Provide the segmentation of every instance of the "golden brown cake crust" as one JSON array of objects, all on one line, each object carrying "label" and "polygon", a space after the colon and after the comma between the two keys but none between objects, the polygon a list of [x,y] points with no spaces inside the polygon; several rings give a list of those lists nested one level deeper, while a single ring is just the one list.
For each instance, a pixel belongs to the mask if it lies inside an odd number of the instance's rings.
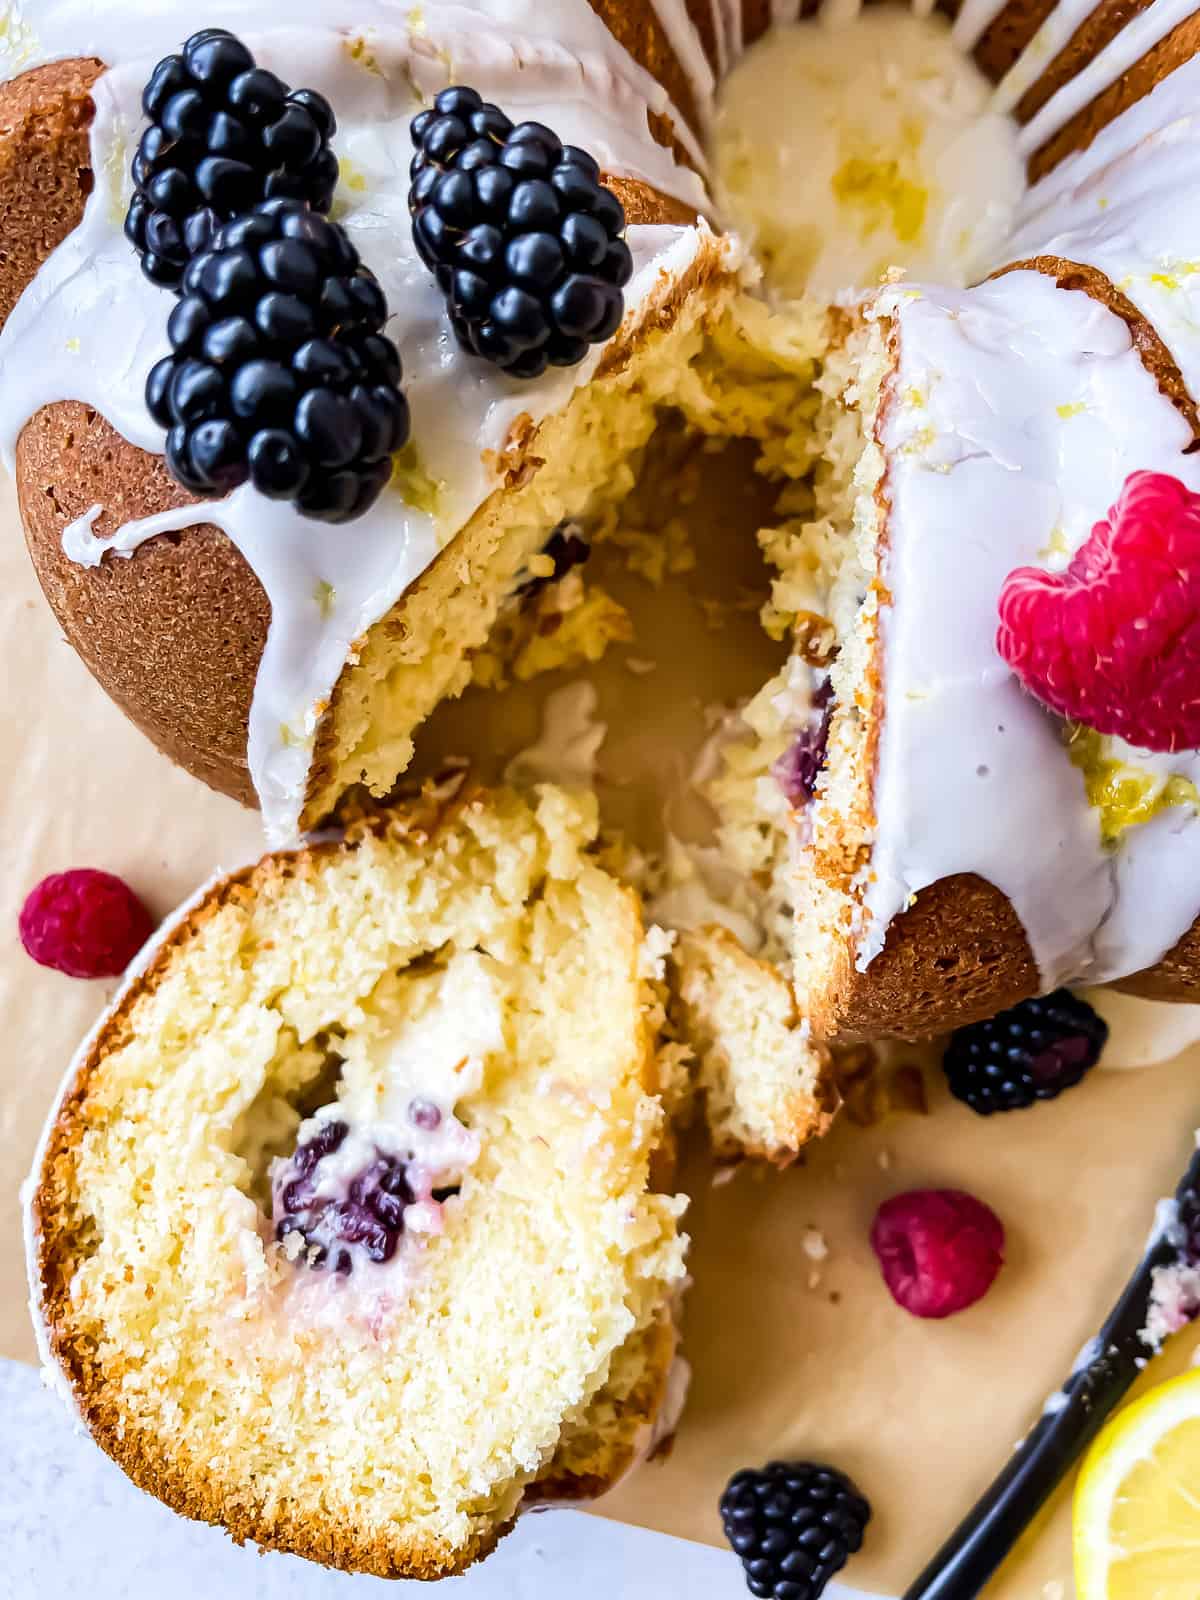
[{"label": "golden brown cake crust", "polygon": [[1153,967],[1122,980],[1113,987],[1147,999],[1193,1003],[1200,1002],[1200,921],[1198,921],[1168,953]]},{"label": "golden brown cake crust", "polygon": [[1056,0],[1008,0],[1000,12],[981,34],[973,52],[975,63],[993,83],[998,82],[1016,62],[1041,25],[1055,8]]},{"label": "golden brown cake crust", "polygon": [[[650,4],[632,3],[628,0],[589,0],[592,9],[599,17],[619,44],[663,86],[674,105],[697,135],[703,130],[689,77],[671,47],[655,8]],[[673,143],[668,136],[662,142]],[[663,138],[656,128],[656,136]]]},{"label": "golden brown cake crust", "polygon": [[1029,162],[1029,181],[1036,182],[1069,155],[1088,148],[1099,133],[1127,109],[1145,96],[1172,71],[1200,52],[1200,15],[1193,14],[1175,27],[1170,33],[1116,80],[1111,87],[1095,98],[1034,153]]},{"label": "golden brown cake crust", "polygon": [[943,879],[920,892],[912,906],[892,920],[883,949],[862,973],[856,970],[848,943],[841,940],[829,982],[809,999],[813,1030],[821,1038],[849,1043],[887,1036],[916,1041],[984,1018],[1036,992],[1039,977],[1022,926],[1003,892],[975,874],[962,874]]},{"label": "golden brown cake crust", "polygon": [[[169,978],[172,958],[228,905],[252,901],[272,880],[316,878],[325,860],[372,836],[401,835],[421,845],[430,842],[483,794],[464,775],[458,783],[427,789],[401,808],[368,807],[344,835],[271,855],[216,882],[169,932],[90,1041],[60,1104],[47,1143],[31,1208],[36,1234],[35,1295],[51,1351],[61,1367],[79,1414],[93,1438],[138,1486],[183,1516],[222,1527],[239,1544],[251,1542],[341,1570],[390,1578],[438,1579],[461,1572],[490,1553],[516,1520],[487,1529],[465,1547],[450,1548],[432,1540],[372,1540],[339,1523],[315,1524],[311,1517],[277,1512],[265,1526],[252,1505],[240,1506],[215,1485],[210,1473],[173,1456],[156,1433],[136,1427],[112,1399],[114,1373],[102,1367],[92,1343],[76,1336],[72,1327],[70,1287],[77,1254],[87,1243],[78,1236],[74,1205],[76,1153],[85,1129],[90,1082],[106,1056],[126,1041],[134,1007]],[[665,1316],[648,1337],[648,1357],[643,1374],[623,1405],[621,1434],[652,1423],[664,1396],[677,1338],[671,1319]],[[590,1463],[596,1469],[583,1478],[551,1459],[542,1478],[527,1490],[530,1502],[592,1498],[612,1488],[634,1463],[633,1454],[623,1446]],[[654,1062],[648,1053],[643,1081],[652,1083]]]},{"label": "golden brown cake crust", "polygon": [[79,222],[93,181],[90,163],[89,130],[94,110],[88,88],[104,68],[96,59],[53,62],[0,85],[0,227],[4,241],[0,259],[0,326],[6,320],[22,290],[45,259]]},{"label": "golden brown cake crust", "polygon": [[1075,76],[1128,25],[1130,21],[1151,4],[1154,0],[1101,0],[1094,10],[1084,18],[1068,41],[1017,103],[1015,114],[1020,123],[1028,122],[1055,93]]},{"label": "golden brown cake crust", "polygon": [[75,401],[42,408],[21,432],[16,455],[17,490],[28,547],[42,588],[67,638],[112,699],[163,752],[211,786],[247,804],[255,803],[245,755],[249,709],[271,610],[257,577],[223,532],[208,523],[155,538],[127,558],[105,554],[98,567],[84,567],[69,558],[62,549],[63,528],[98,502],[105,507],[94,528],[101,537],[114,533],[125,522],[189,502],[192,498],[170,478],[161,457],[148,455],[118,434],[97,412]]}]

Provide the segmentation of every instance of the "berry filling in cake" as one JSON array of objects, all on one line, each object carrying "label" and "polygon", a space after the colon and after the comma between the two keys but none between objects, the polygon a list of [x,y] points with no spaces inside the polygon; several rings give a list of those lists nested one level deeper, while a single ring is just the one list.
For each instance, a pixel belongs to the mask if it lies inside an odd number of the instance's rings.
[{"label": "berry filling in cake", "polygon": [[384,985],[372,998],[368,1029],[341,1034],[336,1045],[339,1076],[337,1098],[300,1124],[291,1155],[273,1160],[269,1173],[273,1232],[285,1258],[299,1267],[342,1276],[373,1266],[389,1266],[388,1293],[396,1293],[395,1274],[411,1267],[424,1248],[444,1230],[444,1205],[459,1193],[464,1177],[479,1156],[479,1139],[454,1112],[481,1091],[487,1055],[504,1049],[498,994],[484,957],[468,953],[454,956],[445,967]]}]

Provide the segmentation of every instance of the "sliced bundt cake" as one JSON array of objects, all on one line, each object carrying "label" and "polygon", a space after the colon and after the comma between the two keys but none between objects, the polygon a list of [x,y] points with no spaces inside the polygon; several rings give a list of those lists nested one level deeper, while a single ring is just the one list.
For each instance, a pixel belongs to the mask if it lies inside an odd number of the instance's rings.
[{"label": "sliced bundt cake", "polygon": [[459,1571],[488,1550],[516,1515],[523,1498],[580,1498],[609,1487],[649,1445],[674,1355],[673,1301],[683,1282],[682,1201],[653,1191],[650,1172],[663,1138],[639,909],[631,896],[588,858],[594,811],[549,788],[530,802],[457,784],[294,853],[276,855],[210,886],[157,938],[72,1069],[46,1133],[29,1194],[32,1289],[45,1349],[93,1436],[139,1484],[177,1509],[248,1539],[353,1571],[432,1577]]}]

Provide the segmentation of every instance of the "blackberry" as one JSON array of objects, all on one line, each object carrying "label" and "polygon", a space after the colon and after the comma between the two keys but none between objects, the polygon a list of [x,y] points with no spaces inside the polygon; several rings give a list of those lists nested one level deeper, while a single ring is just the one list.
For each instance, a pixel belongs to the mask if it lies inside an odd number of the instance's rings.
[{"label": "blackberry", "polygon": [[514,126],[507,116],[469,87],[451,87],[411,123],[415,152],[409,201],[417,250],[439,282],[459,344],[517,378],[536,378],[550,365],[569,367],[583,360],[589,345],[609,339],[619,326],[624,308],[622,290],[632,274],[632,259],[622,236],[626,217],[620,201],[601,184],[598,164],[586,151],[564,144],[553,131],[534,121]]},{"label": "blackberry", "polygon": [[517,592],[522,599],[528,599],[539,593],[548,586],[559,581],[575,568],[585,564],[590,557],[591,547],[578,523],[569,521],[556,528],[543,547],[542,553],[553,561],[553,571],[548,574],[532,576],[519,585]]},{"label": "blackberry", "polygon": [[342,229],[296,200],[275,199],[222,226],[211,246],[189,261],[167,328],[172,351],[151,370],[146,385],[147,408],[167,431],[166,458],[170,472],[184,487],[201,496],[226,493],[249,479],[264,496],[294,501],[302,514],[338,523],[359,515],[373,503],[390,477],[392,455],[409,437],[409,410],[400,388],[401,360],[393,343],[381,333],[388,312],[382,291]]},{"label": "blackberry", "polygon": [[299,1233],[306,1243],[305,1264],[317,1270],[330,1269],[343,1276],[351,1271],[355,1262],[350,1246],[358,1246],[371,1262],[384,1263],[393,1257],[404,1229],[404,1208],[414,1200],[403,1161],[381,1152],[349,1181],[344,1197],[317,1196],[320,1162],[340,1149],[349,1132],[346,1122],[330,1121],[310,1140],[298,1147],[274,1183],[274,1209],[280,1213],[275,1225],[275,1238],[282,1242],[291,1235]]},{"label": "blackberry", "polygon": [[1043,997],[1028,999],[988,1020],[958,1029],[951,1037],[942,1062],[951,1092],[981,1116],[1028,1107],[1036,1101],[1052,1099],[1079,1082],[1100,1058],[1108,1036],[1108,1027],[1092,1007],[1063,988]]},{"label": "blackberry", "polygon": [[815,796],[818,778],[826,763],[833,708],[833,692],[831,682],[827,676],[812,692],[809,720],[800,731],[792,745],[774,765],[772,771],[790,806],[800,809],[811,803]]},{"label": "blackberry", "polygon": [[338,163],[329,143],[337,127],[333,111],[323,96],[307,88],[293,91],[274,74],[256,66],[253,56],[231,32],[208,28],[189,37],[181,52],[158,61],[143,92],[142,106],[151,123],[142,136],[131,167],[135,191],[126,215],[125,233],[138,251],[144,273],[156,284],[177,289],[189,259],[210,244],[219,224],[265,200],[278,197],[305,201],[317,212],[329,211],[338,177]]},{"label": "blackberry", "polygon": [[730,1479],[719,1504],[724,1533],[742,1562],[751,1594],[773,1600],[815,1600],[852,1553],[859,1551],[872,1510],[847,1476],[832,1468],[809,1462],[772,1462],[761,1470],[743,1470]]}]

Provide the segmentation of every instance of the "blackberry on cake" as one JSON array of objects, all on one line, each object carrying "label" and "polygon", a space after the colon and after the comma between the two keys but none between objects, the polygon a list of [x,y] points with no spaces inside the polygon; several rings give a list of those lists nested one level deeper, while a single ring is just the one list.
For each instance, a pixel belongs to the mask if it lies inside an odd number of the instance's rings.
[{"label": "blackberry on cake", "polygon": [[391,457],[409,438],[409,409],[400,386],[400,354],[382,330],[388,312],[383,292],[343,230],[296,200],[275,199],[222,226],[209,247],[189,261],[167,329],[173,352],[154,366],[147,379],[146,402],[153,418],[167,430],[166,460],[173,477],[197,495],[225,494],[247,481],[269,498],[291,500],[304,515],[340,523],[362,514],[376,499],[392,474]]},{"label": "blackberry on cake", "polygon": [[310,89],[291,90],[276,75],[257,66],[248,48],[229,31],[211,27],[191,35],[180,52],[159,61],[144,89],[142,107],[151,124],[142,135],[131,167],[135,188],[124,226],[148,278],[161,285],[177,289],[190,257],[209,247],[221,223],[269,198],[296,199],[323,213],[330,208],[340,169],[330,145],[337,123],[327,99]]},{"label": "blackberry on cake", "polygon": [[590,345],[608,340],[619,326],[624,307],[621,291],[632,274],[632,258],[624,240],[625,214],[620,200],[601,183],[598,163],[584,149],[564,144],[551,129],[533,120],[516,124],[472,88],[457,85],[443,91],[411,124],[414,147],[410,201],[416,246],[444,293],[454,331],[463,347],[518,378],[536,378],[550,366],[573,366],[583,359]]},{"label": "blackberry on cake", "polygon": [[745,1469],[732,1476],[720,1500],[720,1514],[725,1535],[742,1561],[750,1593],[762,1600],[816,1600],[850,1556],[860,1550],[871,1507],[849,1478],[835,1468],[811,1462],[772,1461],[764,1469]]},{"label": "blackberry on cake", "polygon": [[951,1093],[980,1115],[1026,1108],[1041,1100],[1050,1100],[1079,1083],[1099,1060],[1108,1038],[1108,1025],[1087,1002],[1064,988],[1047,995],[1026,1000],[990,1019],[955,1030],[943,1056],[943,1066]]}]

